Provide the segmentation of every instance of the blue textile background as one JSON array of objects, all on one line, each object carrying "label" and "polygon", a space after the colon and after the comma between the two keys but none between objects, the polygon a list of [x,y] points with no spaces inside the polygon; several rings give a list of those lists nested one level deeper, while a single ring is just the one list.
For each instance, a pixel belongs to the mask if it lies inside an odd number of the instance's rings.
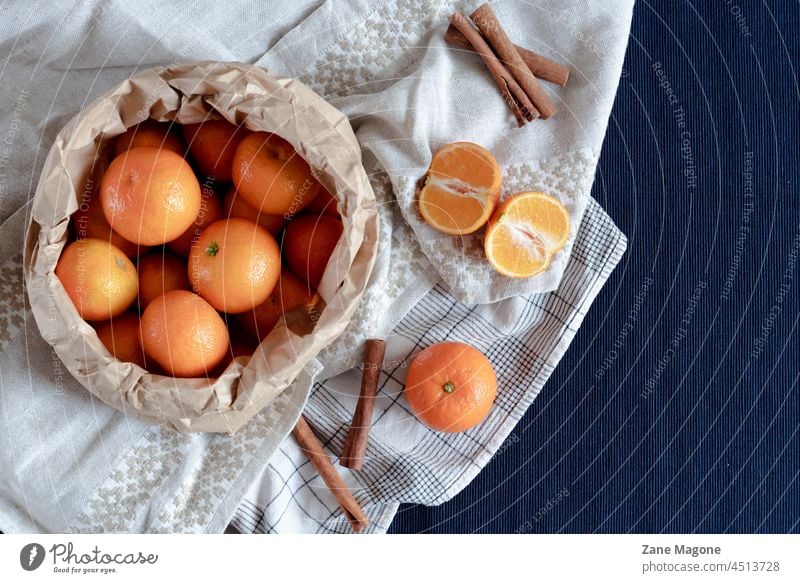
[{"label": "blue textile background", "polygon": [[629,250],[595,303],[569,351],[529,411],[490,464],[462,494],[440,507],[403,507],[393,523],[392,532],[709,532],[797,532],[800,519],[798,364],[798,313],[800,306],[800,163],[799,6],[795,1],[637,1],[625,65],[593,192],[629,238]]}]

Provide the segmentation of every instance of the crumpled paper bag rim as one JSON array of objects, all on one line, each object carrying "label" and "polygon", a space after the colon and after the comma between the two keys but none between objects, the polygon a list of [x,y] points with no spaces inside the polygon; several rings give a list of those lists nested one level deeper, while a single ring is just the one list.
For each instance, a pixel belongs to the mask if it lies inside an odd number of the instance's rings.
[{"label": "crumpled paper bag rim", "polygon": [[[334,341],[346,328],[369,281],[377,251],[379,225],[374,194],[361,162],[361,150],[347,118],[301,82],[244,63],[204,62],[146,70],[119,84],[79,112],[59,133],[47,156],[33,201],[24,250],[24,272],[31,309],[44,339],[50,344],[71,374],[88,390],[110,406],[143,420],[162,424],[182,432],[234,432],[282,392],[325,346]],[[239,356],[217,379],[180,379],[152,374],[134,364],[117,361],[103,346],[90,324],[82,320],[54,272],[60,254],[67,241],[70,215],[79,208],[81,191],[103,166],[102,157],[108,156],[107,139],[148,118],[181,123],[195,123],[211,117],[224,118],[233,123],[242,123],[251,130],[275,132],[288,140],[309,163],[322,184],[337,197],[344,229],[318,290],[324,304],[312,333],[300,337],[280,323],[263,341],[249,361]]]}]

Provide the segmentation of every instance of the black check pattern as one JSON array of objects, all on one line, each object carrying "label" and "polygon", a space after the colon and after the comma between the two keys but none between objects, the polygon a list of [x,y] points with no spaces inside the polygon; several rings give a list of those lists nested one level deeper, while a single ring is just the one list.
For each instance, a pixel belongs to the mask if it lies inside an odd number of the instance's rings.
[{"label": "black check pattern", "polygon": [[[627,240],[596,202],[591,199],[559,289],[550,293],[510,298],[493,304],[467,305],[459,302],[440,284],[427,294],[404,318],[387,340],[387,350],[364,469],[356,472],[341,470],[370,519],[372,532],[386,531],[399,503],[411,502],[433,505],[447,501],[470,482],[497,451],[542,388],[569,345],[595,297],[624,252]],[[443,339],[468,342],[486,354],[498,374],[498,395],[489,417],[480,425],[462,434],[445,434],[427,429],[414,419],[402,394],[407,363],[422,349]],[[272,459],[261,480],[254,485],[237,511],[231,525],[243,533],[290,532],[350,532],[335,500],[292,440],[287,440]],[[304,412],[332,458],[342,451],[361,375],[356,369],[315,385]]]}]

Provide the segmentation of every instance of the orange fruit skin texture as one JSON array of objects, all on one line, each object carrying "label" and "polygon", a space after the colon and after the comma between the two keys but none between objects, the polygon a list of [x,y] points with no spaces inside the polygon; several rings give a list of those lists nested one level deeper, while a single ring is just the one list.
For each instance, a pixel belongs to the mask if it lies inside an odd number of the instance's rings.
[{"label": "orange fruit skin texture", "polygon": [[538,192],[520,192],[508,197],[498,207],[489,221],[484,239],[484,245],[486,256],[496,271],[506,276],[520,278],[533,276],[547,269],[554,255],[563,248],[569,237],[571,226],[570,217],[565,207],[554,197]]},{"label": "orange fruit skin texture", "polygon": [[188,276],[186,262],[177,256],[161,251],[155,251],[139,260],[138,266],[139,280],[139,307],[144,310],[153,300],[169,291],[176,290],[191,290],[191,285]]},{"label": "orange fruit skin texture", "polygon": [[489,360],[477,349],[467,344],[456,342],[442,342],[428,347],[417,355],[410,364],[406,379],[405,395],[415,416],[432,429],[445,432],[460,432],[475,426],[484,420],[488,414],[496,395],[497,383],[495,372]]},{"label": "orange fruit skin texture", "polygon": [[263,340],[281,319],[286,312],[312,301],[316,292],[302,280],[286,269],[282,269],[279,281],[275,288],[266,301],[257,306],[251,311],[242,314],[239,318],[242,325],[253,337]]},{"label": "orange fruit skin texture", "polygon": [[172,124],[147,120],[139,124],[132,126],[124,133],[118,136],[115,143],[115,155],[117,156],[134,147],[156,147],[172,151],[183,156],[186,150],[183,140],[171,130]]},{"label": "orange fruit skin texture", "polygon": [[425,221],[434,228],[444,233],[462,235],[474,232],[484,225],[489,219],[498,201],[502,184],[502,172],[493,155],[481,146],[468,142],[456,142],[445,145],[434,154],[427,175],[425,184],[420,191],[418,199],[420,213]]},{"label": "orange fruit skin texture", "polygon": [[177,377],[194,377],[205,376],[226,357],[229,349],[228,329],[217,311],[206,301],[196,294],[183,290],[173,290],[153,300],[143,313],[141,323],[142,347],[147,357],[156,361],[167,373]]},{"label": "orange fruit skin texture", "polygon": [[197,240],[205,227],[223,218],[222,205],[218,196],[212,187],[204,184],[201,188],[201,199],[200,208],[196,218],[190,227],[180,236],[167,244],[168,248],[174,253],[182,257],[188,257],[193,242]]},{"label": "orange fruit skin texture", "polygon": [[189,278],[193,289],[217,309],[229,313],[239,313],[247,311],[264,302],[272,292],[279,278],[281,266],[280,250],[273,236],[251,221],[236,218],[218,221],[207,227],[192,247],[189,256]]},{"label": "orange fruit skin texture", "polygon": [[101,180],[100,194],[105,217],[111,228],[129,241],[142,245],[159,245],[177,238],[192,225],[198,214],[201,202],[200,186],[191,168],[184,158],[172,151],[151,147],[137,147],[124,153],[114,159]]},{"label": "orange fruit skin texture", "polygon": [[147,247],[141,247],[127,240],[112,230],[105,217],[99,192],[94,192],[88,201],[84,200],[80,202],[79,210],[73,215],[71,223],[75,232],[77,239],[92,238],[106,241],[118,248],[129,257],[135,257],[147,251]]},{"label": "orange fruit skin texture", "polygon": [[82,239],[72,243],[63,250],[56,267],[55,272],[82,318],[86,320],[106,320],[123,313],[136,300],[138,289],[138,281],[136,269],[128,257],[119,249],[106,241],[98,239]]},{"label": "orange fruit skin texture", "polygon": [[241,218],[249,220],[256,223],[274,236],[279,233],[286,223],[286,219],[282,216],[278,215],[271,215],[260,212],[248,204],[241,195],[236,192],[235,188],[231,188],[225,197],[223,205],[224,209],[224,216],[228,218]]},{"label": "orange fruit skin texture", "polygon": [[321,187],[317,196],[305,207],[304,212],[306,214],[318,215],[323,214],[337,218],[341,218],[337,208],[337,200],[329,191]]},{"label": "orange fruit skin texture", "polygon": [[201,174],[220,182],[230,182],[232,177],[232,166],[235,152],[244,137],[251,133],[243,127],[234,125],[224,120],[211,120],[196,124],[187,124],[182,126],[183,132],[193,159]]},{"label": "orange fruit skin texture", "polygon": [[96,333],[103,344],[114,357],[123,362],[130,362],[146,368],[146,363],[140,337],[140,320],[138,315],[134,313],[127,313],[104,322],[96,326]]},{"label": "orange fruit skin texture", "polygon": [[321,185],[313,176],[309,165],[294,149],[290,143],[277,135],[265,132],[254,132],[243,140],[237,149],[234,157],[232,178],[238,192],[253,208],[267,214],[290,216],[299,212],[308,205],[319,192]]},{"label": "orange fruit skin texture", "polygon": [[283,241],[284,256],[287,264],[293,272],[304,280],[313,288],[318,287],[334,249],[343,231],[343,226],[340,220],[327,216],[301,216],[290,222],[286,228]]},{"label": "orange fruit skin texture", "polygon": [[141,332],[142,344],[145,354],[157,362],[167,373],[177,377],[196,377],[207,376],[229,353],[229,342],[228,331],[223,320],[214,308],[199,296],[191,292],[183,290],[174,290],[161,295],[148,305],[141,317]]}]

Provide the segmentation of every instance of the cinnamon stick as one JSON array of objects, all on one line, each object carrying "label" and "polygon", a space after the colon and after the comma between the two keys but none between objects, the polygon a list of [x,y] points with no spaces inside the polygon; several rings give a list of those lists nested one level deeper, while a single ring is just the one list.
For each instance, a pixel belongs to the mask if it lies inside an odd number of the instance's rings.
[{"label": "cinnamon stick", "polygon": [[450,22],[466,39],[483,60],[500,90],[504,100],[516,117],[518,125],[522,127],[526,121],[531,121],[539,116],[539,112],[532,102],[511,74],[501,62],[480,34],[472,27],[461,13],[457,12],[450,16]]},{"label": "cinnamon stick", "polygon": [[[515,46],[526,65],[537,78],[552,83],[562,86],[566,86],[570,72],[567,67],[536,53],[518,45]],[[471,44],[463,34],[451,24],[448,28],[444,37],[445,41],[459,48],[475,52]]]},{"label": "cinnamon stick", "polygon": [[556,113],[557,109],[542,86],[525,63],[520,54],[500,24],[489,4],[483,4],[470,15],[470,17],[507,68],[539,111],[542,118],[546,119]]},{"label": "cinnamon stick", "polygon": [[379,378],[386,345],[385,340],[371,339],[366,343],[363,367],[361,388],[357,404],[340,460],[340,465],[357,470],[362,468],[367,446],[369,432],[371,425],[375,399],[377,394]]},{"label": "cinnamon stick", "polygon": [[346,518],[355,532],[359,532],[368,525],[368,520],[357,502],[339,474],[328,456],[324,451],[321,444],[303,416],[301,415],[293,430],[293,435],[298,443],[318,472],[329,489],[336,498]]}]

